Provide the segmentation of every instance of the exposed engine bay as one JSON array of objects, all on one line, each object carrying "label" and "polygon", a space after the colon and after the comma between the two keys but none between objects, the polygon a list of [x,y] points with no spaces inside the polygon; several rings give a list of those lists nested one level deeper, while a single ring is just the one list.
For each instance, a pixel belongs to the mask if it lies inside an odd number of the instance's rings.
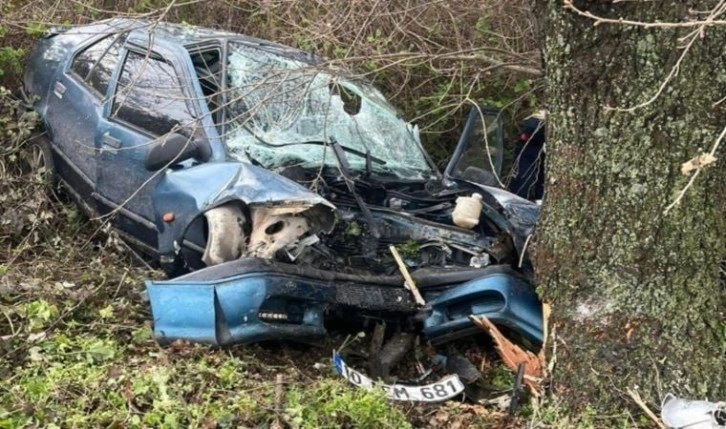
[{"label": "exposed engine bay", "polygon": [[[308,266],[313,268],[341,272],[389,275],[398,270],[388,248],[390,244],[396,246],[410,268],[461,266],[478,268],[493,264],[510,264],[516,257],[511,236],[503,231],[486,216],[482,215],[478,224],[469,229],[454,225],[452,217],[459,197],[471,195],[472,190],[459,188],[446,189],[432,181],[402,182],[386,181],[385,186],[373,178],[355,181],[355,197],[346,186],[345,181],[335,169],[326,169],[326,175],[315,176],[310,172],[291,166],[278,173],[300,183],[314,183],[319,195],[335,206],[335,212],[324,206],[306,207],[302,204],[284,204],[245,206],[238,202],[230,202],[209,210],[204,215],[204,222],[196,222],[196,228],[202,228],[204,232],[189,235],[207,239],[192,247],[204,250],[200,266],[198,258],[191,257],[191,267],[197,269],[244,257],[257,257]],[[366,209],[361,209],[356,197],[360,199]],[[330,220],[331,212],[334,217],[334,226]]]}]

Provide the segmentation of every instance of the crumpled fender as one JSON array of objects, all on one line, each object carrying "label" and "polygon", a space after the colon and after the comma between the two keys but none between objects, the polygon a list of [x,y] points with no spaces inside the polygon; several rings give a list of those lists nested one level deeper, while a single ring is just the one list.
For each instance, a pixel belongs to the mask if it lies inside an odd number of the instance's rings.
[{"label": "crumpled fender", "polygon": [[497,213],[487,213],[495,223],[509,233],[513,240],[513,243],[518,254],[521,255],[525,250],[525,246],[528,236],[533,235],[540,213],[540,206],[533,202],[523,198],[506,190],[491,186],[471,183],[477,187],[483,196],[485,204],[501,208],[502,216]]},{"label": "crumpled fender", "polygon": [[[159,251],[162,256],[172,254],[175,250],[174,242],[182,237],[188,225],[199,215],[209,209],[233,200],[240,200],[250,207],[258,206],[308,208],[319,207],[317,215],[321,229],[331,231],[335,221],[334,214],[335,207],[328,201],[291,180],[260,167],[240,162],[211,162],[180,169],[168,169],[156,186],[154,196],[156,223],[159,233]],[[165,213],[174,213],[174,221],[168,223],[161,220]]]}]

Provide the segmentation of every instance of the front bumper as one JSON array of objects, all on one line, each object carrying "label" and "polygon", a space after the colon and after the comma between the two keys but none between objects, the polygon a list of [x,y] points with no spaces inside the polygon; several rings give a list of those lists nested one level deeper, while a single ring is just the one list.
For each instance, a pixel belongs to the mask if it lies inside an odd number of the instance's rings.
[{"label": "front bumper", "polygon": [[423,318],[423,333],[434,342],[442,342],[476,332],[467,315],[486,315],[495,323],[503,326],[537,344],[542,342],[542,324],[541,305],[531,285],[510,270],[493,267],[476,271],[477,277],[460,283],[429,286],[422,290],[428,305],[422,309],[417,307],[409,292],[402,287],[403,280],[395,276],[354,276],[309,269],[251,258],[218,265],[171,280],[147,282],[154,323],[154,335],[159,342],[168,342],[178,339],[220,345],[268,340],[288,340],[309,341],[325,336],[324,317],[335,309],[344,314],[367,313]]}]

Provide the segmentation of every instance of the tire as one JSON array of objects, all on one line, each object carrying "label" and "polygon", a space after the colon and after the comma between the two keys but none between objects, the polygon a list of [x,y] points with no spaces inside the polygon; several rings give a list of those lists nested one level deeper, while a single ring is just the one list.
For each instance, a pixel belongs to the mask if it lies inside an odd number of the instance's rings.
[{"label": "tire", "polygon": [[246,245],[246,236],[243,226],[246,221],[245,216],[239,206],[235,203],[228,203],[212,209],[204,213],[206,219],[208,224],[208,230],[207,243],[201,260],[208,266],[215,265],[237,259],[244,254]]},{"label": "tire", "polygon": [[44,135],[34,137],[31,137],[25,150],[23,166],[24,172],[38,177],[45,186],[54,191],[57,183],[56,171],[49,139]]}]

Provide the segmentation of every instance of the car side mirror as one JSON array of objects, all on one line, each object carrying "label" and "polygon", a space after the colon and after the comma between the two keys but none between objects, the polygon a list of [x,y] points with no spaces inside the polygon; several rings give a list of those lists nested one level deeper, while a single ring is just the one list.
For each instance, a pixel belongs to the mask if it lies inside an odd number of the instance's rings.
[{"label": "car side mirror", "polygon": [[192,158],[196,159],[201,162],[205,162],[209,160],[211,156],[211,147],[206,139],[193,139],[177,133],[173,133],[168,135],[161,141],[152,146],[147,153],[145,160],[145,166],[148,171],[156,171]]}]

